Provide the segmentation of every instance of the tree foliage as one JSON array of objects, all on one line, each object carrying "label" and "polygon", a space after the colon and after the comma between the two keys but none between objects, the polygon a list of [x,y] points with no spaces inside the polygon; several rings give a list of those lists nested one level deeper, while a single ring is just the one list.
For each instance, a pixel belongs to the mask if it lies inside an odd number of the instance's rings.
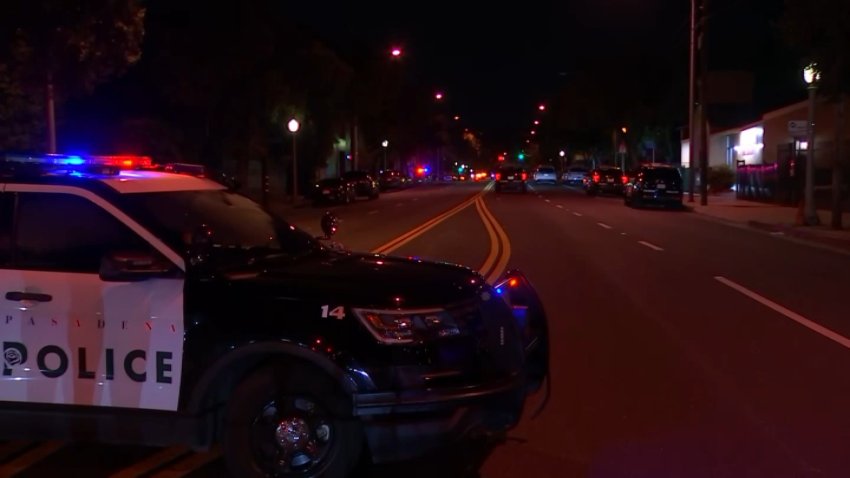
[{"label": "tree foliage", "polygon": [[89,0],[85,2],[68,2],[59,0],[0,1],[0,70],[0,131],[12,133],[0,139],[0,147],[33,148],[42,143],[42,97],[48,78],[55,85],[54,94],[58,102],[75,95],[89,93],[98,85],[122,74],[141,58],[145,12],[141,0]]}]

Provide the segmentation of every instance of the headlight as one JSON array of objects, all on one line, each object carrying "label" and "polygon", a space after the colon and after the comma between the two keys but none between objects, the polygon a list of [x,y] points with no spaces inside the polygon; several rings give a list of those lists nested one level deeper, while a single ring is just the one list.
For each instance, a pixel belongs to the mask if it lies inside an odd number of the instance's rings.
[{"label": "headlight", "polygon": [[407,344],[429,339],[449,337],[460,335],[460,330],[457,323],[451,315],[442,309],[396,310],[355,309],[353,311],[363,324],[376,339],[385,344]]}]

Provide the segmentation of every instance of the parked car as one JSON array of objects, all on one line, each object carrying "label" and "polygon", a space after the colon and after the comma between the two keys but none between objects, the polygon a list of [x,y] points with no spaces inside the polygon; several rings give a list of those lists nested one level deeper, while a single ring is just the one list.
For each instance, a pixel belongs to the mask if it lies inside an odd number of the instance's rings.
[{"label": "parked car", "polygon": [[342,177],[347,180],[353,183],[354,185],[357,196],[364,196],[370,199],[377,199],[380,193],[379,182],[371,175],[364,171],[359,171],[355,170],[344,173]]},{"label": "parked car", "polygon": [[379,180],[379,186],[381,191],[400,188],[406,186],[407,184],[406,176],[401,171],[395,170],[385,170],[380,172],[378,182]]},{"label": "parked car", "polygon": [[554,168],[549,166],[539,166],[534,174],[534,179],[535,183],[546,183],[557,184],[557,174]]},{"label": "parked car", "polygon": [[622,169],[618,167],[606,166],[593,169],[590,173],[589,178],[585,183],[585,189],[588,195],[596,195],[602,193],[621,195],[623,194],[625,179]]},{"label": "parked car", "polygon": [[627,206],[637,207],[649,204],[656,204],[669,207],[682,208],[683,184],[681,174],[677,168],[664,164],[651,164],[639,168],[634,177],[625,187],[624,201]]},{"label": "parked car", "polygon": [[584,185],[585,181],[588,177],[588,168],[580,166],[574,166],[567,169],[562,176],[562,182],[567,185]]},{"label": "parked car", "polygon": [[355,201],[356,195],[354,184],[351,182],[342,178],[327,178],[319,181],[315,184],[312,193],[312,199],[314,204],[337,203],[347,204]]}]

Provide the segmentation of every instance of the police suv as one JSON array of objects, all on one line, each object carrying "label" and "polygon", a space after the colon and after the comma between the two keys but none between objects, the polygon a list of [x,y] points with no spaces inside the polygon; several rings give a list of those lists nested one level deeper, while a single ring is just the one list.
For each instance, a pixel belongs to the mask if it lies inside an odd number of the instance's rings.
[{"label": "police suv", "polygon": [[453,265],[338,250],[273,216],[253,202],[189,168],[157,168],[147,157],[46,155],[0,155],[0,340],[4,357],[0,386],[0,433],[4,438],[65,439],[152,445],[188,444],[199,451],[219,442],[233,476],[346,476],[365,452],[376,463],[414,458],[470,436],[503,432],[517,422],[527,395],[541,386],[548,372],[547,322],[539,298],[521,273],[512,272],[493,286],[472,270]]}]

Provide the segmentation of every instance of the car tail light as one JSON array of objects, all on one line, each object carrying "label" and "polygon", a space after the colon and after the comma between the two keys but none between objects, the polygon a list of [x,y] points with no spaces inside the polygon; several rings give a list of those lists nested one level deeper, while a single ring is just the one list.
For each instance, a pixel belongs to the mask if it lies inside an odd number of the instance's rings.
[{"label": "car tail light", "polygon": [[593,182],[597,183],[600,182],[600,176],[597,172],[596,174],[593,174],[592,178]]},{"label": "car tail light", "polygon": [[498,181],[502,179],[502,174],[500,173],[496,173],[495,175],[495,179]]},{"label": "car tail light", "polygon": [[521,176],[521,177],[523,181],[527,180],[528,175],[527,174],[526,172],[523,172]]},{"label": "car tail light", "polygon": [[621,178],[622,184],[627,184],[629,180],[629,178],[625,175],[624,174]]}]

